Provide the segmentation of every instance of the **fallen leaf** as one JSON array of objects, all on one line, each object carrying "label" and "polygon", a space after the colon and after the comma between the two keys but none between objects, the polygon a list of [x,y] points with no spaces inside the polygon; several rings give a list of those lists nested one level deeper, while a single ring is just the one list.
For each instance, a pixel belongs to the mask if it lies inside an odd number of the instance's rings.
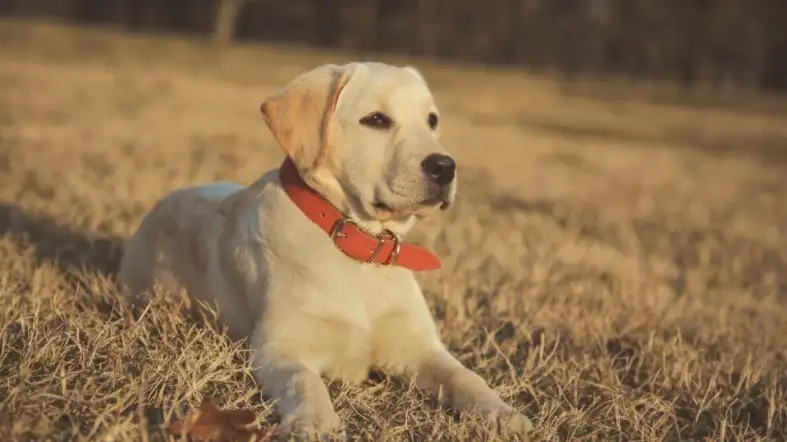
[{"label": "fallen leaf", "polygon": [[206,398],[201,404],[198,410],[189,413],[181,419],[170,425],[167,430],[170,435],[177,437],[184,437],[193,442],[263,442],[269,440],[273,434],[272,429],[262,429],[252,426],[256,418],[254,412],[248,409],[226,410],[219,409],[210,398]]}]

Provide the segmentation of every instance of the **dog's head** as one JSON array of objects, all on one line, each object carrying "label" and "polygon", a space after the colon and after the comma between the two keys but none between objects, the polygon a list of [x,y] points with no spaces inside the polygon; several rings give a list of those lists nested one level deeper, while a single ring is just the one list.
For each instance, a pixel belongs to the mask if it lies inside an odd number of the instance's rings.
[{"label": "dog's head", "polygon": [[415,219],[451,207],[456,189],[456,165],[439,142],[440,116],[430,91],[422,75],[412,67],[401,67],[371,62],[343,65],[324,65],[300,75],[262,104],[261,111],[275,139],[292,159],[305,182],[361,225],[373,231],[387,229],[402,234],[411,227]]}]

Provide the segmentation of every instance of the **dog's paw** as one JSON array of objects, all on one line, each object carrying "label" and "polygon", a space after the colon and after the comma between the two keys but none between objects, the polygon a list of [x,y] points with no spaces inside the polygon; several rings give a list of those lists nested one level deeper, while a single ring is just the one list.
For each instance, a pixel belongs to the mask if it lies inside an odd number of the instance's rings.
[{"label": "dog's paw", "polygon": [[517,437],[519,438],[513,440],[530,441],[529,433],[533,430],[534,426],[530,419],[512,408],[492,408],[494,409],[479,410],[478,417],[480,417],[480,423],[484,426],[486,430],[503,437],[507,440]]},{"label": "dog's paw", "polygon": [[499,432],[504,435],[515,435],[526,436],[533,430],[534,426],[530,419],[524,415],[513,410],[503,413],[499,413],[496,417],[497,424]]},{"label": "dog's paw", "polygon": [[282,417],[278,432],[278,439],[283,440],[290,440],[303,441],[307,440],[328,441],[342,441],[347,439],[343,429],[340,417],[332,410],[297,409]]}]

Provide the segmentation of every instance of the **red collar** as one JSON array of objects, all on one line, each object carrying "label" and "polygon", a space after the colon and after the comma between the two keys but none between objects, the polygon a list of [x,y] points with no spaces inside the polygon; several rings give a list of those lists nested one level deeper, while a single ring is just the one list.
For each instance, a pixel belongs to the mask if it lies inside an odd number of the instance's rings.
[{"label": "red collar", "polygon": [[284,189],[302,213],[331,237],[336,247],[350,257],[359,261],[384,265],[396,265],[416,271],[440,269],[440,260],[432,252],[425,248],[414,244],[400,242],[399,238],[390,232],[377,236],[365,232],[356,224],[346,217],[320,195],[306,185],[299,175],[292,160],[288,156],[280,167],[279,176]]}]

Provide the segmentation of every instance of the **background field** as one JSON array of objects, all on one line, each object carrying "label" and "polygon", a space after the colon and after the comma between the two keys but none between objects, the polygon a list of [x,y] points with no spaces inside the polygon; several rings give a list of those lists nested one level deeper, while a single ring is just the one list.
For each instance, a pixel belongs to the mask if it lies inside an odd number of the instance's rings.
[{"label": "background field", "polygon": [[[414,238],[433,244],[445,263],[441,271],[421,276],[430,307],[451,350],[517,406],[535,418],[537,439],[553,440],[784,440],[787,436],[787,115],[778,101],[739,109],[647,104],[631,99],[637,91],[575,83],[568,85],[520,73],[410,60],[425,73],[443,113],[444,143],[459,161],[459,204],[443,218],[421,228]],[[203,43],[176,38],[129,36],[104,30],[2,21],[0,25],[0,398],[0,436],[16,439],[158,440],[162,426],[211,395],[224,407],[252,407],[265,425],[275,423],[271,407],[260,400],[243,360],[243,349],[211,329],[197,327],[172,300],[155,299],[148,308],[133,310],[116,304],[112,281],[124,241],[153,202],[173,188],[218,179],[249,183],[283,159],[257,111],[261,99],[295,75],[325,61],[344,62],[354,55],[247,44],[220,51]],[[474,430],[406,387],[377,377],[361,387],[331,386],[332,396],[352,435],[373,440],[462,440]]]}]

